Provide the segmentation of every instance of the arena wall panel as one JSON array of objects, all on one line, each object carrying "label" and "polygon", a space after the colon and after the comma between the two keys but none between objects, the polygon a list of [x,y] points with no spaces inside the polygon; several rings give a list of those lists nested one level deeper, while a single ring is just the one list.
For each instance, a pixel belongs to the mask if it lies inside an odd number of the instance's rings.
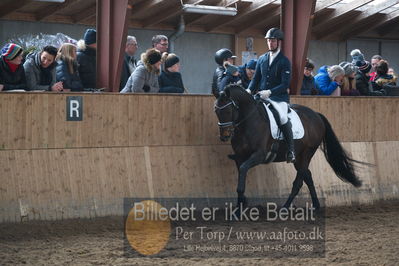
[{"label": "arena wall panel", "polygon": [[[28,220],[55,220],[73,218],[85,218],[122,214],[122,198],[127,197],[235,197],[237,174],[234,163],[225,156],[232,152],[230,145],[218,141],[218,130],[213,109],[213,97],[200,95],[171,96],[157,95],[82,94],[84,103],[84,119],[80,122],[66,122],[65,103],[67,94],[18,93],[2,93],[0,97],[1,144],[0,157],[0,222],[18,222]],[[337,178],[327,163],[321,151],[317,152],[310,166],[318,194],[326,199],[326,206],[358,204],[399,198],[399,169],[398,110],[399,98],[362,98],[293,97],[293,102],[306,105],[326,115],[349,153],[356,159],[374,164],[376,167],[365,167],[358,169],[364,185],[359,190]],[[295,174],[294,166],[284,163],[259,166],[249,171],[247,182],[247,196],[288,197]],[[307,188],[303,187],[300,194],[307,197]]]}]

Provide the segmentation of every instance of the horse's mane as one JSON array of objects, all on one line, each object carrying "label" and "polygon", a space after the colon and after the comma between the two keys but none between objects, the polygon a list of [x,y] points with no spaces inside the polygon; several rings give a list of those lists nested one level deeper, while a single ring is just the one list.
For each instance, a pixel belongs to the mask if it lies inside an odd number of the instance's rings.
[{"label": "horse's mane", "polygon": [[254,95],[249,94],[241,85],[235,84],[230,84],[225,87],[225,93],[230,96],[229,97],[234,99],[239,104],[254,105],[258,110],[258,111],[262,118],[266,120],[266,123],[269,123],[268,116],[267,112],[263,106],[263,104],[259,104],[259,101],[255,100],[253,96]]},{"label": "horse's mane", "polygon": [[255,104],[255,101],[252,95],[249,94],[241,85],[235,84],[230,84],[226,86],[224,90],[227,95],[229,95],[230,98],[234,98],[236,100],[240,101],[240,99],[241,99],[247,102]]}]

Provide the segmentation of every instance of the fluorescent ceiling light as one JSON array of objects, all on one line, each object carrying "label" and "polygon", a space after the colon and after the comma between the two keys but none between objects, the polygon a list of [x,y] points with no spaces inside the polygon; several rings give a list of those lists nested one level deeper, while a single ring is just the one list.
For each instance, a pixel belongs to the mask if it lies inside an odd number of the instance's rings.
[{"label": "fluorescent ceiling light", "polygon": [[184,12],[189,13],[210,14],[219,15],[223,15],[234,16],[238,13],[236,8],[228,7],[215,6],[203,5],[183,4],[182,9]]},{"label": "fluorescent ceiling light", "polygon": [[44,2],[52,2],[61,3],[65,2],[65,0],[35,0],[33,1]]}]

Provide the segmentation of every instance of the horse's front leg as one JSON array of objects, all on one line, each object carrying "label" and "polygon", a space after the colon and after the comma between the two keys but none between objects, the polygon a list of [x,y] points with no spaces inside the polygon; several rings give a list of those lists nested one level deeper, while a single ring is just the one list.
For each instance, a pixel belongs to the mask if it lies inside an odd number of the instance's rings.
[{"label": "horse's front leg", "polygon": [[242,163],[241,164],[237,163],[238,173],[238,181],[237,190],[238,196],[237,207],[241,204],[245,205],[246,203],[246,199],[244,193],[245,193],[246,179],[247,173],[249,169],[255,166],[264,162],[266,154],[262,151],[258,151],[254,153],[247,159],[247,160]]}]

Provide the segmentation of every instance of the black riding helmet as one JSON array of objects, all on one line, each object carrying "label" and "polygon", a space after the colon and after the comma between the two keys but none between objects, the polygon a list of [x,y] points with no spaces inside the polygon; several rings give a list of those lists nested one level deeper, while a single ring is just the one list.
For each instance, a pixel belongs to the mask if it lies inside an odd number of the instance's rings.
[{"label": "black riding helmet", "polygon": [[236,58],[230,50],[226,48],[223,48],[219,50],[215,53],[215,60],[218,65],[223,65],[224,60],[230,58]]},{"label": "black riding helmet", "polygon": [[284,38],[284,34],[280,29],[276,28],[272,28],[268,30],[265,37],[267,39],[274,39],[283,40]]}]

